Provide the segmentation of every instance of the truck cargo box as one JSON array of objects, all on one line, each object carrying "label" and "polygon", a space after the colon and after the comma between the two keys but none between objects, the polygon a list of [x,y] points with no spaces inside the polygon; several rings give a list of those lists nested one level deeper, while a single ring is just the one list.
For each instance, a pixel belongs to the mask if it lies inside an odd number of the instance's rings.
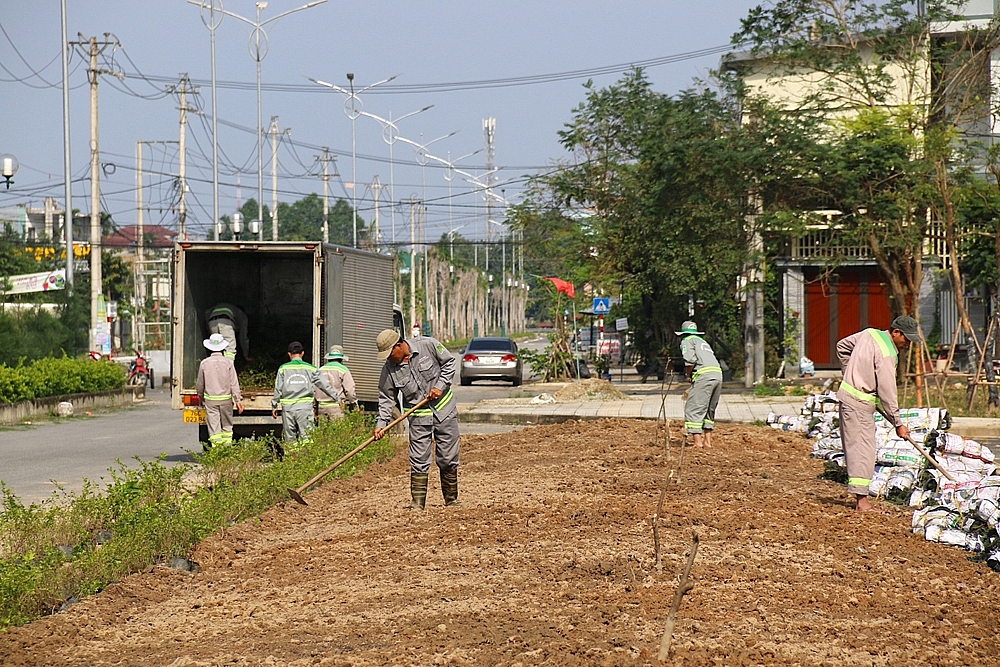
[{"label": "truck cargo box", "polygon": [[200,361],[209,354],[202,342],[210,334],[204,312],[221,302],[231,303],[247,314],[251,369],[239,349],[235,364],[242,375],[253,369],[254,386],[244,386],[244,407],[250,409],[238,423],[267,423],[270,406],[274,376],[279,366],[287,360],[287,345],[295,339],[304,345],[304,359],[318,367],[324,363],[324,355],[331,345],[341,345],[349,357],[348,366],[356,380],[358,397],[368,408],[377,403],[377,382],[382,365],[376,358],[375,340],[380,330],[402,326],[401,318],[393,311],[393,258],[370,252],[312,242],[180,242],[175,245],[174,266],[172,381],[172,405],[176,410],[192,404]]}]

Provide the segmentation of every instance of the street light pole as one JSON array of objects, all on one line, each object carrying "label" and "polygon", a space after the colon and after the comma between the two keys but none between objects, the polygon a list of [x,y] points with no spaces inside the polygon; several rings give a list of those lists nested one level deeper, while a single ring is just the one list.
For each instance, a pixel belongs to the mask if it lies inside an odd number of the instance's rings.
[{"label": "street light pole", "polygon": [[254,21],[224,9],[220,0],[217,9],[214,0],[210,0],[211,5],[199,0],[187,0],[187,2],[210,12],[210,22],[205,24],[210,30],[212,42],[213,150],[214,172],[214,200],[216,223],[218,218],[217,154],[215,92],[214,32],[219,23],[213,21],[215,12],[235,18],[253,27],[248,45],[251,55],[256,61],[257,132],[258,182],[258,216],[256,232],[259,240],[263,240],[263,202],[262,120],[261,101],[261,63],[268,51],[268,38],[263,26],[276,21],[290,14],[325,3],[327,0],[315,0],[297,8],[286,11],[262,22],[260,18],[261,11],[267,7],[268,1],[259,1],[255,3],[256,17]]},{"label": "street light pole", "polygon": [[369,85],[357,91],[354,88],[354,73],[346,73],[349,84],[349,90],[333,84],[311,78],[309,80],[322,86],[330,88],[347,96],[344,103],[344,113],[351,120],[352,134],[352,193],[353,247],[358,248],[357,233],[357,198],[356,145],[355,122],[357,117],[364,114],[363,107],[359,95],[377,86],[394,80],[399,75],[394,75],[388,78]]},{"label": "street light pole", "polygon": [[[428,105],[421,109],[405,114],[393,121],[391,112],[388,120],[371,113],[361,110],[360,115],[371,118],[379,122],[382,126],[382,138],[389,147],[390,183],[389,187],[390,193],[390,201],[395,202],[394,193],[394,173],[393,146],[399,138],[399,133],[397,123],[407,118],[431,109],[435,105]],[[392,225],[392,242],[394,247],[396,242],[396,206],[391,207]]]}]

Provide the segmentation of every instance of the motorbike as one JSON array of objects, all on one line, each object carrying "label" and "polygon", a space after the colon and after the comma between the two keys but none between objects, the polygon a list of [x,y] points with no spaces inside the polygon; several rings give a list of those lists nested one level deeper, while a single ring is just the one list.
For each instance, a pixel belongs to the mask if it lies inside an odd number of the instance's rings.
[{"label": "motorbike", "polygon": [[145,357],[137,349],[135,352],[135,359],[131,362],[127,377],[127,384],[133,386],[140,386],[145,385],[148,380],[152,385],[152,375],[151,370],[148,366]]}]

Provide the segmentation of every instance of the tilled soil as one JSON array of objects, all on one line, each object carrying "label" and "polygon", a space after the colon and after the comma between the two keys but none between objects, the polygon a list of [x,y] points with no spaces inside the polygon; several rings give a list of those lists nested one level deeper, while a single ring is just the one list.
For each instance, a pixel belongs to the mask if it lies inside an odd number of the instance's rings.
[{"label": "tilled soil", "polygon": [[720,425],[713,450],[685,450],[679,485],[666,496],[661,522],[663,567],[656,570],[650,520],[669,470],[679,468],[676,444],[669,465],[652,421],[569,422],[462,440],[461,505],[444,508],[434,476],[426,512],[408,511],[407,461],[404,454],[351,480],[333,481],[308,495],[308,508],[290,502],[206,540],[192,556],[203,568],[195,574],[159,567],[127,578],[65,611],[0,635],[0,664],[10,665],[654,665],[666,614],[695,529],[701,540],[692,574],[696,587],[683,599],[674,636],[671,665],[997,665],[1000,654],[1000,576],[953,548],[928,543],[909,532],[909,510],[887,505],[885,515],[855,515],[841,486],[817,479],[823,464],[808,458],[809,444],[803,437],[755,427]]}]

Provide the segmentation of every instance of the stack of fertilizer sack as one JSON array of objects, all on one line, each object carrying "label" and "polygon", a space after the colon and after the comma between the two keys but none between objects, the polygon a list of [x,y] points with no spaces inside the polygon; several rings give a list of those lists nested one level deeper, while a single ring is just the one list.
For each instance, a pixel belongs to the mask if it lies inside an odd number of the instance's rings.
[{"label": "stack of fertilizer sack", "polygon": [[[908,501],[910,506],[918,508],[912,518],[913,532],[921,534],[928,540],[956,546],[985,555],[990,566],[1000,572],[1000,481],[993,451],[977,442],[948,432],[952,420],[945,409],[935,408],[900,409],[900,416],[911,432],[911,438],[920,443],[954,479],[950,480],[926,462],[918,450],[905,440],[899,438],[882,417],[876,413],[876,465],[869,489],[872,496]],[[808,396],[799,415],[791,416],[768,415],[767,422],[774,429],[799,431],[814,439],[812,456],[843,467],[845,463],[839,428],[838,403],[835,392],[828,390]]]}]

